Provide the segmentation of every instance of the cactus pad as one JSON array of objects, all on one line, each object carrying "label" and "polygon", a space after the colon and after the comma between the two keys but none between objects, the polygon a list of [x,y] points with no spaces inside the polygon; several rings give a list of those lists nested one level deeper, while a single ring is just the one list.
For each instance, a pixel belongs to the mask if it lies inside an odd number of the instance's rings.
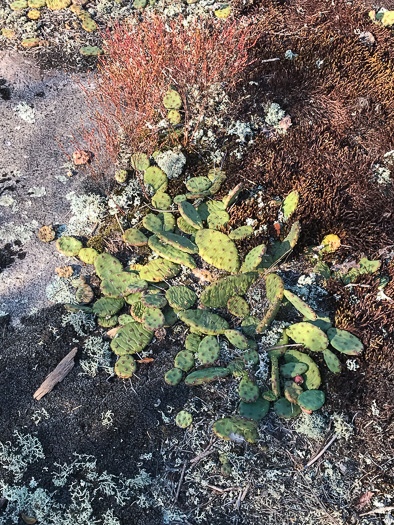
[{"label": "cactus pad", "polygon": [[272,391],[276,398],[280,397],[280,380],[279,371],[278,358],[270,353],[271,367],[271,381]]},{"label": "cactus pad", "polygon": [[258,352],[254,349],[248,348],[245,352],[242,357],[244,361],[248,366],[253,365],[257,365],[259,362],[259,356]]},{"label": "cactus pad", "polygon": [[315,326],[316,326],[322,330],[322,331],[327,332],[329,328],[333,327],[332,326],[330,319],[327,317],[317,317],[317,319],[315,320],[311,320],[306,318],[306,317],[302,319],[304,320],[302,321],[306,321]]},{"label": "cactus pad", "polygon": [[111,343],[111,348],[114,353],[118,355],[135,354],[133,353],[141,352],[151,341],[153,337],[153,332],[146,329],[144,327],[141,323],[136,322],[134,323],[130,323],[120,328]]},{"label": "cactus pad", "polygon": [[64,255],[71,257],[72,256],[76,256],[83,247],[82,242],[72,237],[65,236],[59,238],[56,242],[56,247],[58,251]]},{"label": "cactus pad", "polygon": [[234,296],[245,294],[251,285],[258,277],[258,272],[250,272],[233,276],[228,276],[217,281],[205,288],[200,297],[201,302],[204,306],[212,308],[226,307],[229,299]]},{"label": "cactus pad", "polygon": [[242,226],[238,228],[235,228],[237,229],[231,231],[229,234],[230,239],[238,241],[244,240],[244,239],[248,238],[253,235],[253,231],[254,231],[252,226]]},{"label": "cactus pad", "polygon": [[191,241],[187,238],[176,234],[164,231],[157,231],[156,234],[162,242],[166,243],[183,252],[191,254],[195,254],[198,253],[198,247]]},{"label": "cactus pad", "polygon": [[116,315],[120,311],[124,304],[124,300],[122,299],[104,297],[97,300],[92,307],[93,313],[100,317],[110,317]]},{"label": "cactus pad", "polygon": [[239,406],[239,412],[240,416],[257,421],[259,421],[264,418],[267,414],[269,410],[270,402],[260,396],[255,402],[251,403],[246,403],[242,401]]},{"label": "cactus pad", "polygon": [[178,92],[174,90],[170,89],[171,90],[168,90],[163,99],[163,104],[166,109],[174,109],[179,110],[182,106],[182,101],[180,96]]},{"label": "cactus pad", "polygon": [[166,192],[168,185],[168,179],[166,174],[159,168],[155,166],[149,166],[144,173],[144,182],[152,193],[153,195],[159,192]]},{"label": "cactus pad", "polygon": [[187,199],[186,195],[182,194],[179,194],[175,196],[173,200],[174,202],[174,203],[178,204],[183,201],[187,200]]},{"label": "cactus pad", "polygon": [[172,201],[171,197],[166,193],[161,191],[158,191],[152,198],[152,203],[154,207],[159,209],[162,210],[167,210],[171,207]]},{"label": "cactus pad", "polygon": [[143,224],[144,228],[152,232],[153,233],[157,233],[162,231],[163,229],[163,224],[159,217],[156,215],[150,213],[143,217]]},{"label": "cactus pad", "polygon": [[284,221],[287,222],[288,220],[293,214],[296,210],[299,202],[299,194],[297,191],[293,191],[287,196],[283,202],[282,206],[283,210]]},{"label": "cactus pad", "polygon": [[218,360],[220,353],[220,347],[215,337],[211,336],[207,336],[203,338],[200,344],[197,352],[197,356],[200,361],[202,365],[212,365]]},{"label": "cactus pad", "polygon": [[203,228],[203,224],[200,216],[198,212],[194,206],[187,201],[183,201],[178,204],[178,209],[181,215],[188,224],[197,229]]},{"label": "cactus pad", "polygon": [[151,331],[155,331],[160,328],[164,326],[165,322],[165,318],[162,312],[157,308],[146,308],[146,309],[142,316],[142,322],[145,328]]},{"label": "cactus pad", "polygon": [[147,307],[143,305],[143,304],[140,300],[133,303],[130,309],[130,313],[134,320],[138,322],[142,323],[142,317]]},{"label": "cactus pad", "polygon": [[181,266],[170,261],[160,258],[158,259],[152,260],[141,269],[139,273],[141,278],[150,282],[158,282],[175,277],[181,270]]},{"label": "cactus pad", "polygon": [[165,232],[173,232],[175,228],[176,224],[176,222],[175,218],[173,214],[168,212],[162,212],[157,215],[157,216],[162,223],[162,230]]},{"label": "cactus pad", "polygon": [[38,237],[40,241],[45,242],[50,242],[55,239],[55,231],[52,226],[44,226],[39,229],[38,233]]},{"label": "cactus pad", "polygon": [[[210,213],[207,219],[208,227],[209,228],[214,230],[218,230],[223,226],[224,226],[228,223],[230,219],[230,215],[225,211],[216,211],[218,212]],[[231,239],[231,236],[228,237]]]},{"label": "cactus pad", "polygon": [[168,384],[172,386],[177,386],[175,385],[179,384],[182,379],[182,370],[178,368],[173,368],[166,372],[166,373],[164,377],[165,382]]},{"label": "cactus pad", "polygon": [[116,273],[122,272],[123,268],[119,260],[109,254],[105,253],[99,255],[95,260],[94,264],[96,273],[100,279],[103,279],[109,277],[113,274],[118,274]]},{"label": "cactus pad", "polygon": [[262,393],[262,398],[268,401],[276,401],[277,399],[277,397],[272,390],[269,390]]},{"label": "cactus pad", "polygon": [[272,258],[268,263],[268,267],[269,266],[278,262],[288,253],[294,248],[298,241],[301,229],[299,221],[298,221],[293,224],[289,233],[283,241],[283,242],[278,244],[275,249]]},{"label": "cactus pad", "polygon": [[186,182],[186,186],[189,192],[194,193],[199,193],[204,192],[209,189],[212,185],[212,181],[207,177],[202,176],[198,176],[190,179]]},{"label": "cactus pad", "polygon": [[299,396],[303,393],[303,390],[301,386],[293,381],[286,381],[284,387],[284,394],[286,398],[290,403],[297,404]]},{"label": "cactus pad", "polygon": [[120,326],[124,326],[130,323],[136,322],[131,315],[125,314],[123,314],[118,317],[118,322]]},{"label": "cactus pad", "polygon": [[246,256],[243,264],[241,270],[243,272],[251,271],[257,269],[263,259],[263,255],[265,254],[266,250],[266,246],[263,244],[261,244],[252,249]]},{"label": "cactus pad", "polygon": [[259,323],[259,319],[257,317],[249,316],[244,319],[241,324],[241,329],[243,333],[247,336],[251,337],[255,335],[256,334],[256,330]]},{"label": "cactus pad", "polygon": [[195,334],[190,334],[186,337],[185,344],[185,348],[191,352],[195,353],[198,351],[199,345],[201,341],[201,337]]},{"label": "cactus pad", "polygon": [[239,396],[242,401],[246,403],[254,403],[258,398],[260,393],[257,385],[246,376],[240,382],[238,390]]},{"label": "cactus pad", "polygon": [[131,355],[124,355],[119,358],[116,363],[114,369],[115,372],[120,378],[125,379],[131,378],[136,370],[136,363],[134,359]]},{"label": "cactus pad", "polygon": [[236,187],[232,189],[226,197],[224,197],[222,201],[226,209],[228,208],[234,203],[238,196],[241,192],[243,188],[243,187],[242,183],[239,183]]},{"label": "cactus pad", "polygon": [[[127,178],[127,171],[125,170],[117,170],[115,173],[114,177],[117,183],[122,184],[126,182]],[[99,49],[98,47],[97,49]]]},{"label": "cactus pad", "polygon": [[293,378],[300,375],[304,374],[308,369],[309,368],[307,364],[305,363],[296,363],[291,362],[281,366],[280,368],[280,372],[283,377],[288,378]]},{"label": "cactus pad", "polygon": [[163,312],[165,319],[165,323],[164,327],[170,327],[174,325],[178,320],[177,315],[174,310],[174,309],[170,307],[168,305],[164,308]]},{"label": "cactus pad", "polygon": [[184,429],[188,427],[192,424],[193,419],[192,415],[188,412],[184,410],[181,410],[177,415],[175,421],[177,426]]},{"label": "cactus pad", "polygon": [[181,122],[181,114],[178,110],[172,109],[168,111],[167,115],[167,119],[169,123],[175,126]]},{"label": "cactus pad", "polygon": [[167,301],[165,297],[158,291],[148,290],[148,291],[144,293],[141,297],[141,301],[144,305],[148,307],[159,308],[164,308],[164,307],[167,303]]},{"label": "cactus pad", "polygon": [[139,230],[135,228],[131,228],[124,231],[123,238],[124,242],[132,246],[143,246],[147,244],[148,240],[146,236]]},{"label": "cactus pad", "polygon": [[173,286],[169,288],[166,292],[166,298],[169,304],[174,308],[185,310],[191,308],[195,303],[197,299],[197,295],[194,291],[183,285],[178,286]]},{"label": "cactus pad", "polygon": [[274,410],[277,416],[288,419],[297,417],[301,411],[299,406],[291,403],[285,398],[283,397],[279,399],[274,403]]},{"label": "cactus pad", "polygon": [[202,384],[211,382],[229,376],[230,372],[227,368],[217,367],[213,367],[211,368],[206,368],[199,370],[195,371],[188,375],[185,379],[185,384],[188,386],[197,386]]},{"label": "cactus pad", "polygon": [[199,205],[198,210],[200,216],[202,220],[207,220],[209,215],[213,213],[215,213],[226,210],[225,209],[224,204],[220,201],[210,200],[208,201],[203,203]]},{"label": "cactus pad", "polygon": [[319,328],[307,322],[301,322],[292,325],[286,329],[288,336],[297,343],[302,344],[307,348],[312,351],[324,351],[328,346],[328,339],[325,333]]},{"label": "cactus pad", "polygon": [[242,297],[238,296],[233,296],[228,300],[227,305],[228,312],[237,317],[244,318],[248,316],[249,314],[249,306],[248,304]]},{"label": "cactus pad", "polygon": [[136,153],[131,156],[130,163],[133,169],[137,171],[144,171],[148,169],[150,165],[150,163],[149,159],[147,155],[143,153]]},{"label": "cactus pad", "polygon": [[94,263],[96,259],[99,254],[94,248],[83,248],[79,251],[78,256],[83,263],[88,264],[94,264]]},{"label": "cactus pad", "polygon": [[198,230],[185,221],[186,220],[182,217],[179,217],[177,220],[177,225],[180,230],[184,233],[188,234],[189,235],[195,235]]},{"label": "cactus pad", "polygon": [[98,317],[97,320],[98,325],[104,328],[110,328],[115,327],[118,323],[118,316],[114,315],[116,316],[106,317]]},{"label": "cactus pad", "polygon": [[259,436],[258,435],[257,426],[256,422],[233,416],[233,417],[222,418],[216,421],[213,426],[213,432],[220,438],[227,441],[241,442],[246,441],[253,444],[257,442]]},{"label": "cactus pad", "polygon": [[208,335],[218,335],[224,333],[228,329],[228,325],[227,321],[218,315],[202,309],[195,310],[184,310],[179,313],[179,317],[183,322],[201,333]]},{"label": "cactus pad", "polygon": [[92,288],[87,284],[84,284],[76,289],[76,300],[78,303],[85,304],[89,304],[94,298],[94,293]]},{"label": "cactus pad", "polygon": [[110,297],[123,297],[138,292],[142,292],[148,288],[148,283],[144,280],[138,278],[134,273],[125,272],[121,272],[110,275],[102,280],[100,288],[103,295]]},{"label": "cactus pad", "polygon": [[330,343],[336,350],[347,355],[353,355],[357,356],[360,355],[364,348],[362,343],[357,337],[353,335],[349,332],[345,330],[341,330],[336,328],[330,328],[327,333]]},{"label": "cactus pad", "polygon": [[231,344],[236,347],[240,349],[246,350],[248,347],[248,341],[246,337],[240,332],[236,330],[225,330],[224,334]]},{"label": "cactus pad", "polygon": [[325,395],[323,391],[317,390],[307,390],[301,394],[298,398],[298,403],[301,408],[307,411],[315,411],[320,409],[323,405],[325,401]]},{"label": "cactus pad", "polygon": [[314,312],[312,308],[296,295],[288,290],[285,290],[284,293],[285,298],[308,320],[316,321],[317,317],[316,313]]},{"label": "cactus pad", "polygon": [[164,259],[168,260],[174,263],[180,264],[187,267],[192,269],[196,268],[196,264],[193,258],[189,254],[182,251],[172,246],[161,241],[157,235],[154,235],[149,238],[148,244],[152,251],[160,256]]},{"label": "cactus pad", "polygon": [[174,363],[175,367],[180,369],[185,372],[187,372],[192,368],[193,368],[195,364],[195,360],[194,355],[193,353],[187,350],[183,350],[183,351],[178,352],[174,360]]},{"label": "cactus pad", "polygon": [[226,235],[217,231],[209,229],[202,229],[197,232],[195,239],[197,245],[199,249],[199,254],[207,263],[211,264],[217,268],[233,273],[238,272],[240,264],[237,249],[233,241]]},{"label": "cactus pad", "polygon": [[294,350],[288,350],[284,355],[284,359],[286,363],[304,363],[308,365],[308,369],[302,376],[304,380],[304,386],[308,389],[318,389],[321,383],[321,378],[320,373],[318,367],[311,357],[298,351]]},{"label": "cactus pad", "polygon": [[331,372],[336,373],[340,373],[341,371],[341,364],[338,358],[331,350],[327,349],[323,352],[323,356],[327,366]]}]

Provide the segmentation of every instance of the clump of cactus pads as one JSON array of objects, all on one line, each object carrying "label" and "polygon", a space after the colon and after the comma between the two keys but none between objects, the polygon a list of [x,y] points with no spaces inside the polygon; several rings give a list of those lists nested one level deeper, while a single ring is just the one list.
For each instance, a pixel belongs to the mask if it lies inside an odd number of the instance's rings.
[{"label": "clump of cactus pads", "polygon": [[144,173],[144,182],[152,193],[153,195],[159,192],[166,192],[168,185],[168,179],[166,174],[158,167],[154,166],[150,166]]},{"label": "clump of cactus pads", "polygon": [[199,254],[207,263],[211,264],[217,268],[233,273],[239,272],[240,263],[237,249],[233,241],[226,235],[220,232],[209,229],[202,229],[197,232],[195,239],[197,245],[199,249]]},{"label": "clump of cactus pads", "polygon": [[79,251],[83,248],[82,242],[72,237],[65,236],[59,238],[56,242],[56,247],[60,253],[69,257],[78,255]]},{"label": "clump of cactus pads", "polygon": [[177,415],[175,421],[177,426],[184,429],[188,427],[192,424],[193,419],[192,415],[188,412],[184,410],[181,410]]},{"label": "clump of cactus pads", "polygon": [[255,421],[251,421],[240,417],[233,416],[233,417],[222,418],[216,421],[213,426],[213,432],[220,438],[224,440],[238,442],[246,441],[250,443],[255,443],[258,439],[257,425]]},{"label": "clump of cactus pads", "polygon": [[149,238],[148,244],[151,250],[161,256],[162,258],[181,265],[188,267],[192,269],[196,268],[197,266],[193,258],[189,254],[182,251],[172,246],[161,241],[157,235],[154,235]]},{"label": "clump of cactus pads", "polygon": [[301,352],[294,350],[288,350],[284,355],[284,359],[286,363],[305,363],[308,367],[307,371],[301,374],[304,381],[304,384],[307,389],[318,389],[321,383],[321,376],[318,367],[311,357]]},{"label": "clump of cactus pads", "polygon": [[114,370],[115,372],[120,378],[125,379],[131,378],[136,370],[136,363],[134,359],[131,355],[122,355],[118,360],[115,365]]},{"label": "clump of cactus pads", "polygon": [[198,212],[194,206],[187,201],[181,201],[178,205],[178,209],[181,215],[188,224],[194,228],[199,229],[203,228],[203,224],[200,216]]}]

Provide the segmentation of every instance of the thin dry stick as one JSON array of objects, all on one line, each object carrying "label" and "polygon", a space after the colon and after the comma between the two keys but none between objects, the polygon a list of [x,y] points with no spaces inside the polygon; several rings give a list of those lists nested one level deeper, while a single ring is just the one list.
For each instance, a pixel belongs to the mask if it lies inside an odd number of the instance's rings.
[{"label": "thin dry stick", "polygon": [[180,491],[184,479],[186,468],[188,463],[186,460],[185,462],[182,469],[180,478],[177,489],[176,495],[174,501],[176,503],[179,497]]},{"label": "thin dry stick", "polygon": [[387,506],[389,507],[384,507],[375,509],[370,511],[366,513],[361,514],[358,516],[362,517],[374,514],[383,514],[387,512],[390,512],[394,510],[394,506]]},{"label": "thin dry stick", "polygon": [[74,366],[74,358],[77,352],[77,348],[75,347],[62,359],[53,371],[49,374],[45,380],[33,395],[33,399],[39,400],[54,388],[56,384],[60,382],[64,379]]},{"label": "thin dry stick", "polygon": [[304,469],[308,468],[310,466],[318,460],[331,445],[338,437],[337,433],[336,435],[335,433],[333,436],[324,448],[313,458],[305,465]]}]

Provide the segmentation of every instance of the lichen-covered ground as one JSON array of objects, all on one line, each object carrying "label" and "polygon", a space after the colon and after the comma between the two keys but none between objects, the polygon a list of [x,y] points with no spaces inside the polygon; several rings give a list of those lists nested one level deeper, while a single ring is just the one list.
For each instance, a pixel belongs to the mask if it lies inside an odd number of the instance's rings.
[{"label": "lichen-covered ground", "polygon": [[[43,10],[41,21],[23,28],[25,12],[13,15],[5,1],[0,12],[1,25],[15,31],[15,38],[1,37],[0,68],[0,337],[0,523],[140,525],[187,524],[390,524],[393,520],[393,428],[394,218],[392,177],[393,163],[393,42],[390,29],[372,23],[367,14],[372,4],[300,0],[296,2],[232,2],[235,15],[260,16],[265,34],[256,51],[256,61],[231,97],[230,133],[223,164],[228,176],[223,193],[242,180],[248,193],[231,211],[231,227],[249,221],[265,236],[264,225],[271,222],[269,203],[297,188],[302,198],[297,213],[303,233],[296,250],[280,269],[287,287],[363,341],[366,350],[361,357],[341,358],[343,369],[338,377],[323,370],[323,388],[328,398],[323,410],[311,416],[284,422],[271,413],[261,422],[259,444],[229,443],[215,439],[210,427],[218,416],[234,412],[237,402],[235,381],[190,389],[181,383],[174,389],[162,380],[184,342],[184,325],[177,325],[165,340],[157,340],[148,348],[155,361],[141,364],[133,380],[123,382],[109,374],[114,360],[107,340],[94,324],[67,315],[62,304],[53,303],[68,287],[56,288],[55,267],[67,264],[81,270],[81,261],[63,258],[52,245],[39,242],[36,231],[44,224],[65,225],[77,214],[78,197],[94,192],[94,205],[107,207],[106,196],[82,168],[69,176],[70,166],[57,141],[70,153],[69,139],[87,112],[83,97],[72,78],[76,71],[83,83],[89,70],[95,68],[96,57],[83,58],[78,51],[83,44],[100,45],[99,37],[83,32],[73,12]],[[326,261],[342,270],[364,256],[382,261],[379,275],[389,282],[382,291],[376,276],[360,276],[351,286],[316,274],[306,247],[317,246],[329,232],[340,236],[343,247]],[[75,368],[55,389],[38,402],[32,394],[58,362],[76,345],[78,350]],[[104,28],[112,14],[122,18],[132,11],[130,4],[88,2],[92,17]],[[292,123],[286,134],[276,134],[267,123],[267,104],[278,103]],[[111,220],[106,248],[121,257],[134,257],[122,245],[120,228]],[[193,5],[165,2],[168,17],[180,9],[189,14],[218,7],[212,2],[201,0]],[[175,415],[185,406],[193,415],[193,427],[183,431],[174,424]],[[264,337],[263,345],[274,344],[284,319],[280,317]],[[192,158],[182,176],[206,172],[205,162]],[[47,43],[28,50],[21,48],[20,39],[38,36]],[[231,474],[225,477],[220,470],[225,459],[231,464]],[[174,180],[169,189],[179,193],[182,183]],[[329,444],[328,448],[311,466],[306,464]],[[260,242],[258,235],[245,250]]]}]

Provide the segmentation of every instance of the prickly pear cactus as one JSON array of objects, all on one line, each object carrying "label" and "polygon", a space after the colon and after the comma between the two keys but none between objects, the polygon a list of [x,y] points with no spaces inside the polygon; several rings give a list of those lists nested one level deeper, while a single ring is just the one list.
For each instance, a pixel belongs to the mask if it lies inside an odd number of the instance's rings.
[{"label": "prickly pear cactus", "polygon": [[301,299],[296,295],[288,290],[284,290],[284,297],[308,320],[316,320],[317,316],[313,309]]},{"label": "prickly pear cactus", "polygon": [[240,332],[236,330],[225,330],[224,334],[231,344],[238,348],[243,350],[247,349],[249,345],[248,342],[247,338]]},{"label": "prickly pear cactus", "polygon": [[233,241],[224,234],[220,232],[208,229],[202,229],[197,232],[195,240],[198,247],[200,256],[208,263],[211,264],[217,268],[228,271],[230,273],[236,273],[239,269],[240,263],[237,249]]},{"label": "prickly pear cactus", "polygon": [[181,321],[199,331],[200,333],[208,335],[218,335],[223,333],[229,328],[228,322],[223,318],[218,315],[205,310],[200,309],[194,310],[190,309],[179,312],[179,317]]},{"label": "prickly pear cactus", "polygon": [[94,248],[83,248],[79,251],[78,256],[83,263],[87,264],[94,264],[95,261],[99,254]]},{"label": "prickly pear cactus", "polygon": [[307,348],[312,351],[317,351],[315,352],[323,351],[327,348],[329,343],[326,335],[321,329],[306,322],[302,322],[292,325],[286,329],[287,335],[297,343],[302,344]]},{"label": "prickly pear cactus", "polygon": [[224,440],[238,442],[246,441],[250,443],[255,443],[258,439],[258,434],[256,422],[234,416],[232,417],[223,418],[216,421],[213,426],[213,432],[220,438]]},{"label": "prickly pear cactus", "polygon": [[164,326],[165,322],[165,318],[162,312],[157,308],[146,308],[142,316],[142,322],[145,328],[151,331],[155,331],[160,328]]},{"label": "prickly pear cactus", "polygon": [[167,260],[162,259],[156,259],[151,261],[142,268],[139,273],[141,279],[150,282],[158,282],[173,278],[181,271],[181,267],[177,264]]},{"label": "prickly pear cactus", "polygon": [[56,247],[61,254],[71,257],[73,256],[77,256],[79,252],[83,247],[82,242],[72,237],[65,236],[59,238],[56,242]]},{"label": "prickly pear cactus", "polygon": [[181,108],[182,106],[182,100],[178,92],[172,89],[169,89],[163,99],[163,103],[165,108],[170,110],[173,109],[177,110]]},{"label": "prickly pear cactus", "polygon": [[302,410],[306,411],[309,413],[313,411],[319,410],[323,405],[325,401],[325,395],[323,391],[317,390],[307,390],[299,395],[298,399],[298,403]]},{"label": "prickly pear cactus", "polygon": [[280,417],[288,419],[297,417],[300,414],[301,410],[299,406],[295,404],[289,402],[286,398],[283,397],[279,399],[274,403],[274,410],[276,414]]},{"label": "prickly pear cactus", "polygon": [[114,370],[115,372],[120,378],[125,379],[131,378],[136,370],[136,363],[134,359],[131,355],[122,355],[118,360],[115,365]]},{"label": "prickly pear cactus", "polygon": [[179,352],[178,353],[174,359],[174,363],[175,367],[185,372],[187,372],[192,368],[194,367],[195,361],[194,354],[188,350],[184,350]]},{"label": "prickly pear cactus", "polygon": [[244,295],[255,280],[259,277],[257,272],[249,272],[233,276],[228,276],[219,280],[208,286],[205,289],[202,293],[200,299],[202,304],[207,307],[213,308],[226,307],[229,299],[236,295]]},{"label": "prickly pear cactus", "polygon": [[265,398],[259,397],[255,402],[249,403],[242,401],[239,406],[239,415],[247,419],[251,419],[257,421],[262,420],[267,414],[269,410],[270,404]]},{"label": "prickly pear cactus", "polygon": [[177,426],[184,429],[188,427],[192,424],[193,419],[192,415],[188,412],[184,410],[181,410],[177,415],[175,421]]},{"label": "prickly pear cactus", "polygon": [[113,316],[119,312],[122,308],[124,304],[124,298],[112,298],[104,297],[99,299],[94,303],[93,307],[93,313],[100,317],[109,317]]},{"label": "prickly pear cactus", "polygon": [[239,385],[238,393],[241,400],[246,403],[252,403],[256,402],[260,394],[258,386],[246,376],[241,381]]},{"label": "prickly pear cactus", "polygon": [[134,228],[130,228],[124,231],[123,238],[124,242],[132,246],[143,246],[147,244],[148,240],[146,236],[139,230]]},{"label": "prickly pear cactus", "polygon": [[171,307],[176,308],[180,310],[185,310],[191,308],[195,304],[197,300],[197,296],[195,292],[186,286],[182,285],[170,287],[166,292],[166,298]]},{"label": "prickly pear cactus", "polygon": [[181,382],[182,378],[182,370],[179,368],[175,367],[166,372],[166,373],[164,377],[165,382],[169,385],[171,386],[175,386]]},{"label": "prickly pear cactus", "polygon": [[196,353],[197,352],[201,341],[201,337],[195,334],[190,334],[186,337],[185,344],[186,349],[194,353]]},{"label": "prickly pear cactus", "polygon": [[178,204],[178,209],[180,213],[183,218],[188,224],[194,228],[199,230],[199,229],[203,228],[202,220],[198,212],[194,206],[187,201],[183,201]]},{"label": "prickly pear cactus", "polygon": [[100,279],[105,279],[105,278],[123,271],[123,267],[119,260],[111,255],[106,253],[104,253],[97,256],[94,262],[95,271]]},{"label": "prickly pear cactus", "polygon": [[144,183],[148,188],[150,192],[154,195],[159,192],[166,192],[168,185],[168,179],[165,173],[159,168],[155,166],[149,166],[144,173]]},{"label": "prickly pear cactus", "polygon": [[307,371],[302,374],[301,375],[304,381],[304,386],[308,389],[318,389],[321,383],[321,376],[318,367],[311,357],[301,352],[294,350],[288,350],[284,355],[285,363],[305,363],[308,367]]},{"label": "prickly pear cactus", "polygon": [[138,323],[130,323],[120,328],[111,343],[111,348],[114,353],[118,355],[135,354],[133,353],[141,352],[151,341],[153,337],[153,332],[148,330],[141,324],[137,322]]},{"label": "prickly pear cactus", "polygon": [[341,371],[341,364],[338,358],[331,350],[327,349],[323,351],[323,357],[326,364],[330,371],[334,373],[340,373]]},{"label": "prickly pear cactus", "polygon": [[283,202],[283,213],[284,221],[287,222],[297,209],[299,201],[299,194],[297,191],[293,191],[287,196]]},{"label": "prickly pear cactus", "polygon": [[364,349],[362,342],[358,338],[347,331],[334,328],[330,328],[327,332],[328,337],[331,345],[338,351],[347,355],[360,355]]},{"label": "prickly pear cactus", "polygon": [[230,373],[229,369],[221,367],[213,367],[211,368],[206,368],[201,370],[197,370],[188,375],[185,379],[185,384],[188,386],[195,386],[200,385],[205,383],[209,383],[216,380],[227,377]]},{"label": "prickly pear cactus", "polygon": [[254,231],[252,226],[241,226],[230,232],[229,235],[230,239],[237,241],[239,241],[243,240],[252,236]]},{"label": "prickly pear cactus", "polygon": [[55,231],[52,226],[44,226],[39,229],[38,233],[38,237],[40,241],[48,243],[55,239]]},{"label": "prickly pear cactus", "polygon": [[186,186],[189,192],[194,193],[199,193],[203,192],[207,190],[212,186],[212,182],[208,177],[202,176],[198,176],[196,177],[191,178],[186,182]]},{"label": "prickly pear cactus", "polygon": [[202,365],[206,366],[210,366],[214,364],[218,360],[220,353],[220,348],[219,344],[214,336],[205,336],[202,340],[198,347],[197,356]]},{"label": "prickly pear cactus", "polygon": [[137,171],[144,171],[148,169],[150,165],[150,163],[149,159],[147,155],[143,153],[136,153],[131,156],[131,158],[130,163],[132,168],[136,170]]},{"label": "prickly pear cactus", "polygon": [[123,297],[137,292],[141,292],[147,289],[148,285],[147,281],[138,278],[134,273],[124,272],[118,272],[110,275],[102,280],[100,288],[103,295],[114,298],[119,297]]},{"label": "prickly pear cactus", "polygon": [[172,246],[161,241],[158,236],[154,235],[149,238],[148,244],[150,249],[155,253],[162,257],[162,258],[175,263],[180,264],[189,268],[192,269],[196,268],[197,266],[192,256]]},{"label": "prickly pear cactus", "polygon": [[240,296],[233,296],[228,300],[227,305],[228,312],[237,317],[244,318],[248,316],[249,314],[249,306],[247,302]]}]

